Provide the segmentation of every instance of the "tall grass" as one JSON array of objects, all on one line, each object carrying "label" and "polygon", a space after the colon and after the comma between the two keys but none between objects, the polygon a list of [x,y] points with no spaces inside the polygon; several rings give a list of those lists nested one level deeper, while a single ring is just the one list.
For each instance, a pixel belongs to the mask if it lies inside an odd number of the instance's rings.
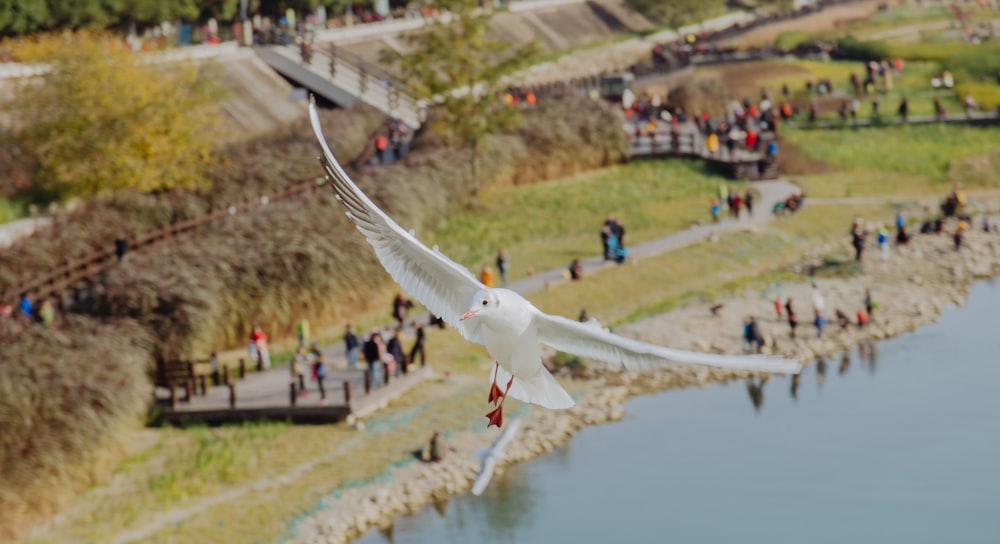
[{"label": "tall grass", "polygon": [[57,327],[30,327],[21,335],[1,337],[0,378],[0,445],[0,540],[6,540],[37,516],[52,512],[78,490],[98,480],[115,463],[118,449],[112,447],[122,430],[135,427],[140,421],[151,391],[146,372],[149,366],[150,335],[133,322],[121,320],[104,324],[87,318],[69,317]]}]

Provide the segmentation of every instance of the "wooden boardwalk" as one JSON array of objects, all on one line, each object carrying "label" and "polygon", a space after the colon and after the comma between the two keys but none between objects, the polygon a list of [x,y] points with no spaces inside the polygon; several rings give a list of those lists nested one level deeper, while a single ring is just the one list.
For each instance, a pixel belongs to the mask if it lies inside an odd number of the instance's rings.
[{"label": "wooden boardwalk", "polygon": [[684,125],[675,130],[659,128],[653,135],[646,134],[631,137],[630,155],[632,159],[646,159],[676,157],[705,160],[710,170],[734,179],[747,180],[776,179],[780,174],[775,161],[768,161],[763,153],[736,146],[731,153],[723,144],[713,153],[708,150],[704,137],[693,125]]},{"label": "wooden boardwalk", "polygon": [[329,368],[325,382],[326,400],[322,402],[316,381],[304,378],[305,394],[300,394],[298,380],[293,381],[288,367],[284,366],[259,372],[248,372],[244,379],[233,378],[229,385],[207,386],[203,388],[192,386],[190,397],[188,391],[174,387],[172,399],[170,388],[159,386],[155,388],[155,407],[164,422],[178,424],[200,422],[214,425],[259,420],[291,421],[297,423],[325,423],[345,420],[349,416],[362,417],[373,412],[432,374],[433,370],[428,366],[410,368],[409,374],[392,377],[387,385],[366,391],[366,371],[361,363],[358,369]]}]

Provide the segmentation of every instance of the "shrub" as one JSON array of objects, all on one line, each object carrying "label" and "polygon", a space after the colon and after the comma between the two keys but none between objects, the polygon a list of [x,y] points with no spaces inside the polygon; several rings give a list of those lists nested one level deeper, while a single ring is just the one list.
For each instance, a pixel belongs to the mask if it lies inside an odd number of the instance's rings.
[{"label": "shrub", "polygon": [[848,36],[837,40],[837,52],[839,57],[844,59],[864,61],[878,60],[879,61],[888,58],[889,54],[889,47],[885,42],[877,41],[861,41],[851,36]]}]

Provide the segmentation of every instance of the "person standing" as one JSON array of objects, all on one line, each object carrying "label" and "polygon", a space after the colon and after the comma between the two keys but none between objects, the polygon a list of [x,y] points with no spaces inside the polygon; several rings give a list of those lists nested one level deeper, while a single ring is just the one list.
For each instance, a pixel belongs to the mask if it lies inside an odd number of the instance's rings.
[{"label": "person standing", "polygon": [[114,240],[115,252],[118,261],[121,262],[129,249],[129,242],[125,234],[123,232]]},{"label": "person standing", "polygon": [[368,368],[369,374],[371,378],[371,383],[373,388],[381,386],[380,371],[381,356],[380,339],[379,334],[377,330],[373,330],[370,335],[364,346],[364,354]]},{"label": "person standing", "polygon": [[393,306],[392,314],[393,318],[397,320],[399,328],[400,327],[404,326],[407,315],[409,309],[413,307],[413,302],[403,297],[401,293],[397,293],[393,301],[392,308]]},{"label": "person standing", "polygon": [[825,301],[821,293],[819,292],[817,284],[814,281],[812,284],[811,299],[814,312],[817,315],[822,315],[825,305]]},{"label": "person standing", "polygon": [[743,203],[747,210],[748,216],[752,217],[754,200],[754,192],[752,188],[748,188],[745,193],[745,195]]},{"label": "person standing", "polygon": [[796,328],[798,324],[797,318],[794,312],[792,304],[792,299],[790,296],[785,303],[785,309],[790,330],[790,336],[793,340],[795,338],[795,334]]},{"label": "person standing", "polygon": [[881,254],[883,260],[887,260],[889,257],[889,250],[888,239],[889,233],[885,225],[880,225],[877,230],[877,241]]},{"label": "person standing", "polygon": [[302,318],[295,323],[295,331],[299,347],[304,347],[309,343],[310,337],[310,325],[308,319]]},{"label": "person standing", "polygon": [[496,267],[500,277],[501,283],[501,287],[506,287],[508,279],[508,257],[505,249],[501,248],[498,252],[496,259]]},{"label": "person standing", "polygon": [[426,365],[425,340],[425,332],[422,326],[419,322],[414,322],[414,331],[416,338],[416,340],[409,353],[409,360],[411,364],[416,364],[417,357],[419,354],[421,367]]},{"label": "person standing", "polygon": [[861,261],[866,235],[861,222],[860,218],[855,218],[851,231],[852,241],[852,245],[855,250],[855,261]]},{"label": "person standing", "polygon": [[348,368],[353,369],[357,367],[358,359],[360,348],[359,340],[355,334],[351,324],[347,324],[345,330],[344,338],[345,346],[345,353],[348,364]]},{"label": "person standing", "polygon": [[388,353],[392,356],[394,363],[394,370],[393,375],[407,374],[406,360],[402,345],[402,328],[397,328],[387,344],[386,349]]},{"label": "person standing", "polygon": [[316,356],[315,360],[313,363],[313,369],[312,371],[313,377],[316,381],[320,394],[319,406],[325,406],[326,402],[325,386],[326,368],[325,362],[321,353]]}]

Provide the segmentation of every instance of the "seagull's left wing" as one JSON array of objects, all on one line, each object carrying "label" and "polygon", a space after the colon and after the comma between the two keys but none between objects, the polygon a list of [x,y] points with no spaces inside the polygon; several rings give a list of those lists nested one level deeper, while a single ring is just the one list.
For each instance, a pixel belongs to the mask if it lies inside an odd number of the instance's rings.
[{"label": "seagull's left wing", "polygon": [[[484,287],[469,271],[437,251],[429,248],[403,229],[391,218],[376,206],[347,175],[335,158],[324,138],[315,104],[310,103],[310,117],[313,129],[323,151],[322,160],[330,182],[338,198],[346,208],[346,214],[356,225],[373,247],[380,262],[397,283],[426,306],[428,310],[452,326],[458,326],[462,315],[476,291]],[[458,327],[465,337],[476,342],[474,330],[463,327]]]},{"label": "seagull's left wing", "polygon": [[539,341],[559,350],[621,366],[630,370],[641,370],[672,363],[690,363],[729,369],[739,369],[756,371],[798,373],[802,365],[795,360],[758,355],[728,355],[678,350],[644,342],[612,333],[594,320],[582,323],[558,316],[553,316],[538,312],[534,318]]}]

